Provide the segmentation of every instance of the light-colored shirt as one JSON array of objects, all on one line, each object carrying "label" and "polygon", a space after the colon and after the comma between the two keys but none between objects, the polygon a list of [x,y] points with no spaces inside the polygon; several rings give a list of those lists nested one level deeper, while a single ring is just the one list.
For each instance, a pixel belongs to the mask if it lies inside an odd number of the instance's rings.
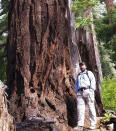
[{"label": "light-colored shirt", "polygon": [[[77,77],[75,84],[76,93],[77,91],[78,93],[78,89],[81,88],[85,87],[86,88],[91,87],[89,88],[95,90],[96,88],[96,82],[94,74],[90,71],[85,70],[84,72],[80,72],[78,76]],[[87,74],[88,71],[88,76]]]}]

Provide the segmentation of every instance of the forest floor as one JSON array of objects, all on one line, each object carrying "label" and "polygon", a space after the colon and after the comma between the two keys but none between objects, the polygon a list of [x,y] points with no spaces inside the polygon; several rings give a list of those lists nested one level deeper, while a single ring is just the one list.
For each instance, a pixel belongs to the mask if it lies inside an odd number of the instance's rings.
[{"label": "forest floor", "polygon": [[[97,122],[96,129],[95,130],[91,130],[89,129],[90,125],[89,117],[87,105],[86,108],[86,112],[85,121],[85,125],[83,129],[79,129],[78,127],[78,130],[73,130],[75,129],[69,131],[116,131],[116,113],[113,111],[109,110],[105,110],[106,114],[111,114],[113,115],[109,118],[105,117],[107,116],[97,117]],[[107,118],[108,122],[106,124],[106,121],[103,125],[101,122],[101,119],[103,121],[104,119],[104,122]]]},{"label": "forest floor", "polygon": [[100,123],[101,119],[105,118],[103,117],[97,117],[97,120],[98,122],[95,130],[90,130],[89,127],[88,122],[86,125],[83,129],[77,129],[79,130],[76,129],[71,130],[73,131],[116,131],[114,128],[114,124],[112,124],[104,125]]}]

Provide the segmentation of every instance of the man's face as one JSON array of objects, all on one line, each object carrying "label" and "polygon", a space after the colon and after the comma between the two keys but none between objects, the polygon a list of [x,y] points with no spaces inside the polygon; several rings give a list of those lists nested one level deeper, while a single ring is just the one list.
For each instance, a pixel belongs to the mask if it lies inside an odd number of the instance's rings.
[{"label": "man's face", "polygon": [[81,65],[80,68],[80,69],[83,73],[86,69],[86,65]]}]

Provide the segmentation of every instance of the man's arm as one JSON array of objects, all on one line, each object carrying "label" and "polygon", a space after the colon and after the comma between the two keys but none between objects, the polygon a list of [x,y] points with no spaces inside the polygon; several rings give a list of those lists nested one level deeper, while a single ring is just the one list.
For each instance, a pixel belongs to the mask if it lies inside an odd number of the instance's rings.
[{"label": "man's arm", "polygon": [[96,82],[94,74],[90,71],[87,73],[89,74],[90,82],[90,89],[93,89],[95,92],[96,86]]},{"label": "man's arm", "polygon": [[75,82],[75,90],[77,94],[78,92],[78,87],[79,89],[78,84],[78,75]]}]

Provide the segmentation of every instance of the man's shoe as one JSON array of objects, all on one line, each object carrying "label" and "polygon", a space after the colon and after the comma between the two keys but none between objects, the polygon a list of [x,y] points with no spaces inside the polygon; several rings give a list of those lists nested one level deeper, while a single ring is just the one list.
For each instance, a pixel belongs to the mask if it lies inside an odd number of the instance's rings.
[{"label": "man's shoe", "polygon": [[96,126],[90,126],[90,130],[95,130],[96,128]]}]

